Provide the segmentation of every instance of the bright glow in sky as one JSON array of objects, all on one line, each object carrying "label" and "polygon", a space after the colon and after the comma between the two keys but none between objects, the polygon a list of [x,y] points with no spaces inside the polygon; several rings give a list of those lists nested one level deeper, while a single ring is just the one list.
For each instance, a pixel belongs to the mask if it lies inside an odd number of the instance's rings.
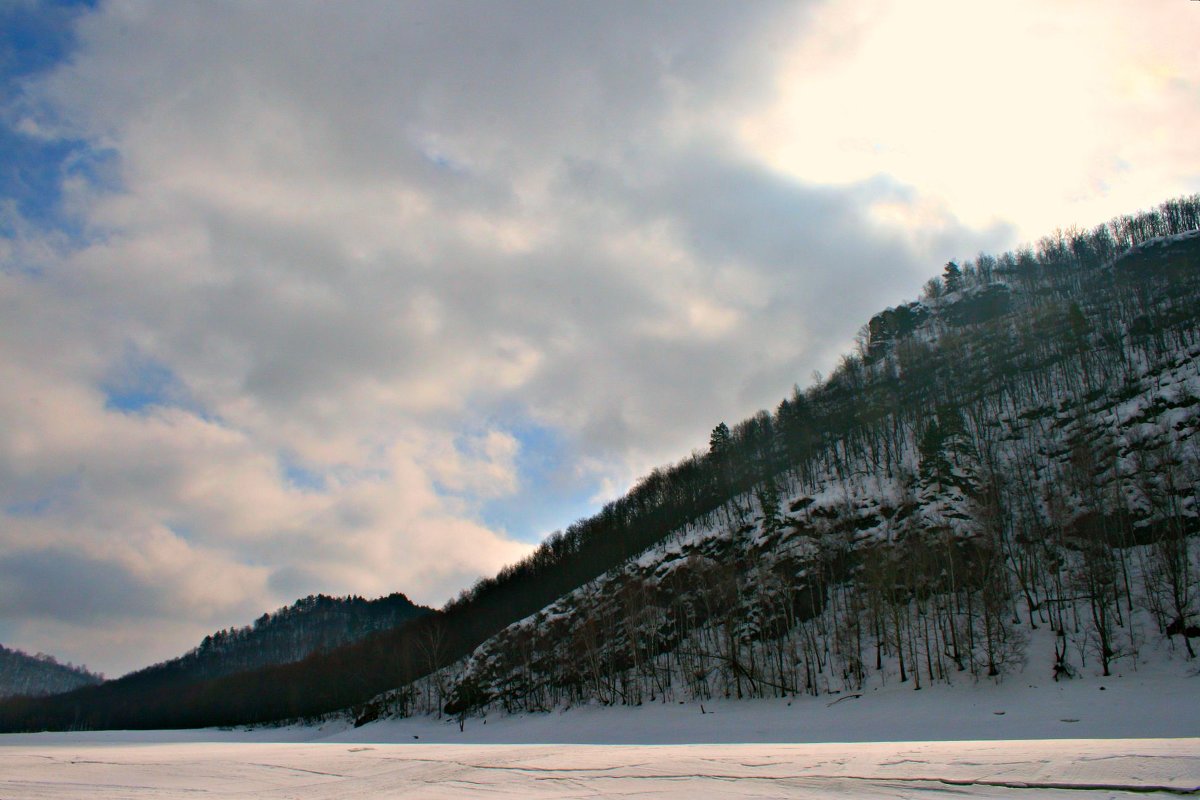
[{"label": "bright glow in sky", "polygon": [[1168,132],[1188,119],[1195,123],[1200,103],[1194,80],[1200,61],[1195,41],[1198,13],[1186,3],[1150,3],[1134,9],[1123,3],[1028,0],[986,4],[931,0],[916,3],[870,0],[849,11],[829,3],[816,12],[814,22],[826,35],[806,35],[783,63],[778,101],[749,116],[741,128],[744,143],[772,166],[800,180],[845,183],[884,173],[918,189],[932,206],[973,225],[1012,223],[1023,237],[1036,238],[1062,226],[1096,224],[1107,217],[1157,203],[1167,186],[1195,181],[1200,171],[1200,144]]},{"label": "bright glow in sky", "polygon": [[1182,0],[964,3],[947,0],[829,2],[288,4],[107,1],[66,4],[21,0],[0,11],[0,642],[118,673],[181,653],[214,628],[243,623],[309,592],[381,594],[396,590],[437,605],[624,489],[641,473],[705,445],[711,426],[769,408],[815,369],[827,369],[872,312],[909,298],[946,260],[1009,247],[1069,224],[1091,225],[1200,188],[1200,5]]}]

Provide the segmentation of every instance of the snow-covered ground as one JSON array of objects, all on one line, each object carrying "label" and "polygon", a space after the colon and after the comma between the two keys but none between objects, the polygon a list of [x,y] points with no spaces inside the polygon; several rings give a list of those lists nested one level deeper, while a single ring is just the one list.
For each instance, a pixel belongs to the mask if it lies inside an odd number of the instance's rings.
[{"label": "snow-covered ground", "polygon": [[653,798],[918,797],[950,791],[962,797],[1071,797],[1119,797],[1128,792],[1195,793],[1200,785],[1200,739],[1064,740],[981,742],[729,745],[466,745],[205,743],[13,746],[0,749],[0,797],[9,798],[146,798],[150,800],[203,797],[320,799],[329,798],[446,798],[470,796],[517,798],[645,797]]},{"label": "snow-covered ground", "polygon": [[915,797],[951,790],[965,797],[1011,797],[1019,787],[1032,797],[1119,797],[1129,790],[1200,794],[1200,710],[1194,666],[1177,659],[1111,678],[1090,677],[1063,683],[1016,673],[1000,684],[964,682],[921,690],[894,683],[854,696],[711,703],[631,708],[588,707],[537,715],[467,719],[463,732],[454,720],[387,720],[355,729],[344,724],[228,731],[108,732],[0,736],[0,798],[143,798],[161,800],[198,796],[308,800],[349,797],[689,797]]}]

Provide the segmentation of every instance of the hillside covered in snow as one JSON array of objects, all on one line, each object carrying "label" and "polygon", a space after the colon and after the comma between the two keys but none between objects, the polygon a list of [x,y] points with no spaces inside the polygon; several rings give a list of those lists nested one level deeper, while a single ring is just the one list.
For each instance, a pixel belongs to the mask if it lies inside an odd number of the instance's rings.
[{"label": "hillside covered in snow", "polygon": [[[724,502],[688,520],[640,552],[485,641],[466,657],[355,710],[359,722],[390,716],[544,711],[579,704],[625,705],[732,698],[851,695],[890,682],[923,686],[995,680],[1017,671],[1056,680],[1134,670],[1149,658],[1194,659],[1200,628],[1197,495],[1200,490],[1200,231],[1150,237],[1133,247],[1113,235],[1137,224],[1129,218],[1094,230],[1047,237],[1033,250],[948,267],[921,300],[878,314],[833,376],[734,428],[716,427],[707,453],[648,477],[630,496],[648,508],[688,505],[713,484],[731,490]],[[569,531],[549,544],[569,550],[578,532]]]}]

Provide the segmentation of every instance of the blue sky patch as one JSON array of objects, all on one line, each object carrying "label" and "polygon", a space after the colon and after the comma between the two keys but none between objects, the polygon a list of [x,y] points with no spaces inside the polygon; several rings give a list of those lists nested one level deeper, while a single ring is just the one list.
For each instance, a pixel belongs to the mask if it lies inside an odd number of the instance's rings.
[{"label": "blue sky patch", "polygon": [[[94,2],[38,2],[0,4],[0,198],[13,202],[20,217],[36,227],[63,231],[76,238],[82,236],[79,221],[68,217],[63,208],[63,181],[70,177],[81,177],[95,184],[108,187],[116,184],[115,152],[93,150],[85,140],[45,138],[23,128],[22,120],[36,118],[46,110],[32,108],[23,88],[23,80],[52,69],[67,59],[75,45],[74,22],[79,14],[95,6]],[[0,217],[0,236],[13,236],[15,220]]]},{"label": "blue sky patch", "polygon": [[36,495],[15,498],[2,507],[6,516],[30,518],[46,516],[57,506],[66,501],[79,489],[82,483],[82,473],[75,472],[61,476],[46,483]]},{"label": "blue sky patch", "polygon": [[326,476],[321,472],[304,463],[293,453],[284,452],[278,455],[280,473],[285,484],[294,489],[306,492],[324,492],[327,488]]},{"label": "blue sky patch", "polygon": [[79,13],[96,8],[97,0],[43,0],[31,3],[9,2],[0,5],[0,72],[6,81],[44,71],[68,57],[75,44],[74,22]]},{"label": "blue sky patch", "polygon": [[44,515],[50,508],[52,501],[51,496],[42,496],[34,499],[19,501],[5,506],[4,509],[5,514],[12,517],[36,517]]},{"label": "blue sky patch", "polygon": [[186,541],[190,541],[194,538],[194,534],[192,530],[189,526],[180,524],[168,524],[166,527],[171,533],[180,539]]},{"label": "blue sky patch", "polygon": [[169,366],[130,348],[112,370],[101,387],[105,395],[105,408],[129,414],[140,414],[156,407],[177,407],[199,412],[183,382]]},{"label": "blue sky patch", "polygon": [[487,501],[481,509],[482,521],[491,528],[504,530],[519,541],[536,542],[554,529],[595,513],[596,507],[590,500],[600,487],[597,481],[580,479],[574,468],[578,456],[571,448],[568,439],[555,429],[527,422],[508,429],[520,444],[516,464],[520,485],[516,494]]}]

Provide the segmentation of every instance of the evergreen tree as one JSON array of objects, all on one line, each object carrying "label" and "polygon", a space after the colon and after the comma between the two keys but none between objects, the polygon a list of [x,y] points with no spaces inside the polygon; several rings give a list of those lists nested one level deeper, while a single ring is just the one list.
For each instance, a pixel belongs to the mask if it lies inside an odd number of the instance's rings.
[{"label": "evergreen tree", "polygon": [[944,268],[943,277],[943,282],[947,293],[958,291],[962,286],[962,272],[959,266],[953,261],[948,261]]},{"label": "evergreen tree", "polygon": [[730,429],[726,423],[722,422],[713,429],[710,438],[710,455],[719,460],[726,458],[730,451],[732,443],[732,437]]}]

